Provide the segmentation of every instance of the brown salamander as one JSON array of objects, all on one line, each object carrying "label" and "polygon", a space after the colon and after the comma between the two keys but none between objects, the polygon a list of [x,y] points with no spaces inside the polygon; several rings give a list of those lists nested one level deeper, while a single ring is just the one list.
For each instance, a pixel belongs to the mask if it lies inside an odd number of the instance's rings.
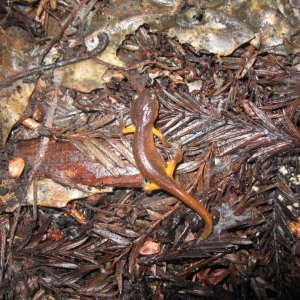
[{"label": "brown salamander", "polygon": [[[144,178],[151,182],[145,184],[144,188],[147,193],[155,189],[162,189],[175,196],[201,216],[204,220],[206,224],[205,229],[200,238],[204,239],[211,234],[213,226],[212,218],[208,211],[181,186],[172,178],[173,171],[168,173],[166,170],[166,165],[159,154],[154,141],[154,134],[158,135],[159,131],[154,128],[154,123],[158,115],[159,104],[155,93],[150,88],[145,88],[139,95],[133,104],[131,110],[131,116],[134,127],[128,130],[123,130],[124,133],[135,132],[132,146],[134,158],[138,169]],[[181,154],[180,157],[176,162],[177,164],[181,159]],[[161,139],[163,143],[165,140]],[[175,166],[174,164],[173,169],[174,171]]]}]

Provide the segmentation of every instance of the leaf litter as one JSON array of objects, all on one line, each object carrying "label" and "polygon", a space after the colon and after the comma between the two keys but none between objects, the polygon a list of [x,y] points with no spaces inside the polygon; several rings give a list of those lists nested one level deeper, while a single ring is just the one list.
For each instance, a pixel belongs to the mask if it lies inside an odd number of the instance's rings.
[{"label": "leaf litter", "polygon": [[[41,8],[41,1],[25,1],[22,5],[0,6],[3,33],[10,37],[10,30],[26,31],[32,37],[23,43],[22,52],[15,54],[11,45],[1,44],[1,92],[4,96],[1,120],[2,142],[0,177],[1,296],[5,298],[112,299],[175,299],[237,299],[299,299],[299,224],[300,220],[299,185],[299,98],[299,33],[293,29],[300,25],[292,1],[290,7],[282,6],[274,14],[274,7],[267,0],[263,10],[255,9],[252,15],[260,13],[262,40],[254,43],[255,32],[247,22],[243,23],[248,39],[229,43],[233,48],[228,51],[228,44],[219,42],[224,30],[234,39],[242,14],[235,19],[233,11],[244,12],[248,10],[236,0],[230,8],[219,8],[222,12],[188,1],[142,1],[132,11],[121,8],[119,1],[83,1],[74,6],[68,2],[45,1],[45,10]],[[200,234],[204,224],[200,217],[162,190],[148,196],[141,189],[143,181],[132,156],[130,136],[120,136],[119,120],[130,124],[130,107],[140,86],[151,86],[159,97],[160,108],[157,126],[164,134],[173,147],[156,146],[166,161],[178,147],[185,151],[183,161],[176,170],[176,180],[206,206],[214,218],[214,232],[207,240],[201,241]],[[204,29],[208,16],[217,15],[233,28],[213,21],[216,48],[198,44],[199,33],[209,35]],[[8,170],[9,160],[19,157],[25,160],[25,169],[20,177],[13,179]],[[82,61],[78,72],[85,72],[85,79],[71,75],[77,69],[58,75],[57,70],[64,64],[74,67],[77,61]],[[269,30],[271,20],[283,25],[277,36]],[[97,71],[89,77],[87,59],[97,68],[104,70],[102,75]],[[192,33],[196,45],[181,38]],[[18,103],[17,93],[22,97],[22,109],[14,108]],[[35,41],[36,52],[26,49]],[[103,59],[105,51],[111,51],[110,59]],[[4,113],[12,116],[8,124],[4,119]],[[96,21],[100,13],[104,16],[99,26]],[[94,50],[88,49],[93,38],[96,46]],[[109,15],[117,26],[109,25]],[[146,18],[141,11],[150,8]],[[253,8],[258,8],[256,1],[250,1]],[[29,85],[32,92],[22,94]],[[65,77],[72,85],[62,84]],[[11,26],[18,20],[18,29]],[[58,20],[66,20],[60,27]],[[127,8],[134,7],[130,0]],[[26,15],[21,21],[19,13]],[[168,10],[170,17],[163,18]],[[267,40],[273,35],[272,43]]]}]

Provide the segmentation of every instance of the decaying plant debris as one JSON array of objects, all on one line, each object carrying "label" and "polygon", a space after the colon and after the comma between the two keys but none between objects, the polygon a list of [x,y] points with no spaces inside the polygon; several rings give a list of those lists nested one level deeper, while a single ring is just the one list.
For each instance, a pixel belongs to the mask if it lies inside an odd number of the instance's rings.
[{"label": "decaying plant debris", "polygon": [[[8,12],[0,5],[7,19],[2,24],[4,32],[13,24],[21,27],[41,44],[41,55],[30,62],[30,68],[24,68],[22,46],[18,57],[21,62],[12,72],[1,77],[0,85],[5,98],[11,100],[7,95],[31,89],[18,112],[19,121],[10,123],[2,134],[0,198],[2,202],[0,220],[0,292],[3,299],[208,299],[299,299],[300,213],[299,191],[300,179],[299,155],[300,149],[300,57],[296,50],[287,53],[255,48],[249,41],[228,56],[222,56],[203,50],[196,51],[191,45],[183,44],[162,30],[152,32],[149,24],[141,24],[118,43],[117,58],[104,62],[101,55],[110,45],[109,34],[97,32],[100,43],[92,52],[88,51],[77,32],[74,48],[65,46],[67,39],[64,35],[81,16],[83,6],[94,1],[83,1],[70,9],[68,2],[64,3],[71,13],[56,12],[67,20],[55,37],[48,41],[37,40],[47,32],[47,18],[56,13],[53,6],[56,1],[44,1],[48,9],[38,15],[43,17],[43,30],[30,16],[20,20],[20,7],[13,5]],[[131,137],[120,135],[119,126],[121,119],[130,124],[130,106],[141,86],[154,89],[161,103],[157,125],[171,144],[170,149],[156,142],[160,152],[167,162],[177,148],[184,150],[183,162],[176,169],[176,179],[206,207],[214,217],[214,233],[202,242],[199,238],[204,225],[200,217],[162,190],[147,196],[142,190],[143,179],[135,165],[131,150]],[[106,73],[100,84],[97,78],[90,84],[63,86],[62,81],[56,81],[54,69],[66,65],[71,65],[87,59],[104,68]],[[15,158],[24,158],[25,168],[19,178],[13,179],[8,170],[8,163]],[[299,42],[300,35],[293,32],[280,49],[290,49]],[[53,46],[58,48],[56,60],[40,65]],[[109,8],[109,1],[105,1],[94,9]],[[177,3],[172,12],[186,8]]]}]

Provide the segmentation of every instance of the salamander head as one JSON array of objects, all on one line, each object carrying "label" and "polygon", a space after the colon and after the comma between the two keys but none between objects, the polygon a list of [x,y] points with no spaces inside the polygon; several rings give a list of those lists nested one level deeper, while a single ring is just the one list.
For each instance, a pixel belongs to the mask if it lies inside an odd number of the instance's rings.
[{"label": "salamander head", "polygon": [[155,92],[150,89],[144,89],[139,95],[137,99],[134,102],[131,109],[131,116],[133,124],[137,127],[140,126],[150,125],[153,124],[156,119],[158,114],[158,110],[159,106],[157,97],[155,93]]}]

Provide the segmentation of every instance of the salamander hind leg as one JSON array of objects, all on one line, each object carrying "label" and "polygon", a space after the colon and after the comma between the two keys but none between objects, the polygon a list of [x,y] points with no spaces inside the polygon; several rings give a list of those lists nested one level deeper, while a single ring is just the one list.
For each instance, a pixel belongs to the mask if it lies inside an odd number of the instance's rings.
[{"label": "salamander hind leg", "polygon": [[174,156],[171,161],[167,162],[166,173],[169,176],[167,177],[173,178],[174,172],[177,165],[182,159],[182,157],[183,155],[181,150],[177,150]]},{"label": "salamander hind leg", "polygon": [[153,127],[152,129],[152,133],[159,138],[163,145],[169,147],[170,145],[169,143],[161,132],[157,129]]},{"label": "salamander hind leg", "polygon": [[[167,166],[165,170],[167,176],[171,178],[173,178],[173,176],[175,169],[177,165],[182,159],[182,152],[178,150],[175,154],[172,160],[167,163]],[[153,182],[148,182],[143,184],[143,189],[145,192],[150,194],[152,191],[161,189],[161,187],[157,184]]]},{"label": "salamander hind leg", "polygon": [[159,185],[153,182],[147,182],[143,184],[143,189],[145,193],[150,194],[154,191],[157,190],[161,189]]},{"label": "salamander hind leg", "polygon": [[126,128],[124,120],[121,120],[120,123],[119,127],[122,134],[126,134],[135,133],[135,126],[133,125],[131,125],[127,127]]}]

